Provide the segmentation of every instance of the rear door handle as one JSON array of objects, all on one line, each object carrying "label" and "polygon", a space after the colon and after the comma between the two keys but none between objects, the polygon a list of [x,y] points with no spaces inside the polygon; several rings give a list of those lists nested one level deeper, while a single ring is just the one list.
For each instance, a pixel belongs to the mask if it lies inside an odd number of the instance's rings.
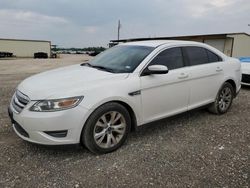
[{"label": "rear door handle", "polygon": [[180,79],[184,79],[189,77],[189,75],[184,73],[182,73],[177,77]]},{"label": "rear door handle", "polygon": [[224,70],[220,67],[217,67],[216,70],[216,72],[220,72]]}]

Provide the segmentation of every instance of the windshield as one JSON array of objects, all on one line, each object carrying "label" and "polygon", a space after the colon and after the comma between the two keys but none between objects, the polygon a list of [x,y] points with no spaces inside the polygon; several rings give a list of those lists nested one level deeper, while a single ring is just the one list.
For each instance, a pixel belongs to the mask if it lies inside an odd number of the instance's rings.
[{"label": "windshield", "polygon": [[129,73],[133,72],[138,65],[143,61],[146,56],[150,54],[154,49],[153,47],[139,46],[126,45],[123,45],[119,46],[113,47],[105,51],[97,56],[92,60],[88,63],[93,67],[102,68],[103,70],[107,70],[111,71],[115,73]]}]

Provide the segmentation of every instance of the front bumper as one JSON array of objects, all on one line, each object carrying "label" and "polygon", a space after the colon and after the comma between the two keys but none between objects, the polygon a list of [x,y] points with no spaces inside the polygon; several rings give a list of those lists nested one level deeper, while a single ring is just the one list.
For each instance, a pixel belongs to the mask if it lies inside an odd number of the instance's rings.
[{"label": "front bumper", "polygon": [[242,76],[242,80],[241,81],[242,85],[246,85],[250,86],[250,74],[244,74],[243,72]]},{"label": "front bumper", "polygon": [[61,111],[51,112],[34,112],[28,111],[29,107],[33,105],[32,103],[26,106],[21,113],[16,113],[13,108],[11,103],[9,109],[8,107],[9,116],[11,120],[14,130],[18,136],[27,141],[34,143],[46,145],[54,145],[77,144],[80,142],[81,132],[84,124],[88,117],[91,112],[88,110],[80,106],[70,109]]}]

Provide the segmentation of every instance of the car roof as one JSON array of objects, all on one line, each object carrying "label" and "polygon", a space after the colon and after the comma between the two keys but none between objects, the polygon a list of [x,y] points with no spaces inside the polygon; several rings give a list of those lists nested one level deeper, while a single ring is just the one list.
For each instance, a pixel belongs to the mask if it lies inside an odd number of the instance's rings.
[{"label": "car roof", "polygon": [[167,44],[180,44],[178,45],[182,44],[189,45],[194,44],[192,45],[196,44],[197,45],[201,43],[191,41],[187,41],[175,40],[147,40],[145,41],[140,41],[132,42],[128,42],[120,44],[121,45],[132,45],[141,46],[156,47]]},{"label": "car roof", "polygon": [[127,45],[144,46],[152,47],[156,48],[163,45],[175,45],[196,46],[203,47],[210,50],[223,58],[227,58],[227,56],[220,51],[215,48],[204,43],[192,41],[173,40],[146,40],[144,41],[128,42],[120,44],[118,45]]}]

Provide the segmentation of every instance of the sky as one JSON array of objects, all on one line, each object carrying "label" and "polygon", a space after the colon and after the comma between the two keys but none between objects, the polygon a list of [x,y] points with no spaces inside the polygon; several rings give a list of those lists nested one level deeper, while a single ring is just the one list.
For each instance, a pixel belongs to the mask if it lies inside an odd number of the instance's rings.
[{"label": "sky", "polygon": [[218,33],[239,32],[243,32],[250,33],[250,4],[250,0],[0,0],[0,38],[32,39],[49,40],[60,47],[80,47],[101,46],[106,47],[110,40],[117,39],[117,30],[118,20],[121,19],[121,24],[120,39],[144,37],[160,37]]}]

